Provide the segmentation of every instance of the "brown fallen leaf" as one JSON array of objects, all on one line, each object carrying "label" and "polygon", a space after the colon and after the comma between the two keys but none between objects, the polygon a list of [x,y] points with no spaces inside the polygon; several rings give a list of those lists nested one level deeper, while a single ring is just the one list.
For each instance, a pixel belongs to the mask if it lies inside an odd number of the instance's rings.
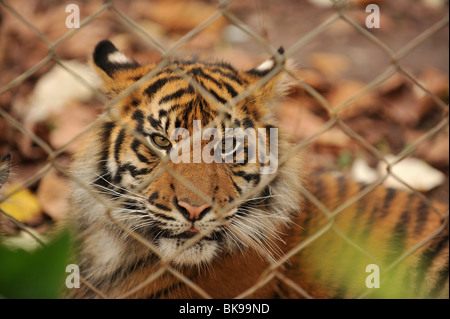
[{"label": "brown fallen leaf", "polygon": [[[423,72],[420,77],[420,82],[433,94],[444,101],[449,98],[449,80],[448,76],[436,68],[428,67]],[[422,117],[434,110],[435,103],[433,99],[418,86],[414,86],[413,90],[414,94],[418,99],[418,111],[420,116]]]},{"label": "brown fallen leaf", "polygon": [[340,107],[340,104],[348,101],[352,101],[339,110],[339,117],[342,119],[346,119],[362,115],[365,113],[372,113],[377,112],[379,105],[376,94],[372,91],[371,91],[360,96],[356,96],[367,86],[363,82],[352,80],[344,80],[337,82],[336,86],[326,96],[330,104],[334,107]]},{"label": "brown fallen leaf", "polygon": [[[189,1],[175,0],[161,0],[148,3],[139,1],[132,2],[133,10],[139,12],[147,18],[164,27],[164,29],[168,32],[183,34],[191,30],[206,20],[215,13],[217,12],[217,6],[208,3],[203,1],[193,0]],[[225,17],[220,17],[205,28],[205,31],[214,33],[217,35],[227,23]]]},{"label": "brown fallen leaf", "polygon": [[405,89],[405,87],[407,83],[407,81],[404,76],[398,73],[395,73],[385,81],[378,87],[377,92],[378,92],[382,95],[388,95],[397,93],[403,89]]},{"label": "brown fallen leaf", "polygon": [[385,155],[384,158],[389,164],[396,163],[390,168],[389,173],[387,170],[387,166],[385,162],[379,162],[377,170],[381,176],[391,173],[395,175],[397,179],[390,175],[387,178],[384,182],[385,186],[408,190],[410,186],[414,189],[424,192],[428,191],[444,183],[446,178],[444,174],[440,171],[431,166],[423,160],[411,157],[405,158],[398,162],[397,161],[397,157],[393,155]]},{"label": "brown fallen leaf", "polygon": [[43,211],[48,215],[55,221],[60,221],[65,215],[68,209],[68,199],[67,195],[70,191],[69,186],[67,179],[61,176],[56,169],[52,168],[42,179],[40,183],[36,194],[38,199],[41,203]]},{"label": "brown fallen leaf", "polygon": [[343,55],[337,54],[328,53],[320,52],[311,53],[310,60],[313,67],[321,72],[327,79],[336,80],[350,68],[350,62],[349,58]]},{"label": "brown fallen leaf", "polygon": [[411,89],[410,88],[402,90],[397,94],[392,94],[385,98],[383,96],[382,101],[380,108],[383,114],[387,117],[394,122],[399,124],[403,127],[416,127],[420,121],[422,116],[419,111],[419,105],[416,98],[411,93]]},{"label": "brown fallen leaf", "polygon": [[[425,141],[419,145],[415,153],[417,157],[421,158],[428,163],[436,167],[448,167],[449,163],[449,131],[447,126],[447,129],[437,135],[433,138]],[[407,137],[410,143],[412,143],[423,135],[423,132],[414,132],[416,131],[407,133]]]},{"label": "brown fallen leaf", "polygon": [[[330,87],[330,83],[326,80],[325,76],[318,71],[314,69],[298,69],[300,70],[295,70],[294,73],[302,80],[307,84],[319,92],[323,92],[328,90]],[[300,88],[300,84],[296,87]]]},{"label": "brown fallen leaf", "polygon": [[308,99],[299,98],[295,100],[288,100],[281,102],[277,110],[277,114],[280,119],[280,123],[284,130],[299,140],[305,139],[312,135],[320,129],[325,122],[325,121],[308,110],[307,104],[312,102]]},{"label": "brown fallen leaf", "polygon": [[41,220],[42,220],[43,216],[41,210],[41,205],[39,201],[35,195],[31,191],[27,189],[22,189],[16,192],[9,196],[7,195],[18,189],[22,185],[18,184],[14,184],[6,189],[5,195],[8,196],[6,201],[0,203],[0,208],[7,213],[19,221],[23,223],[34,224]]},{"label": "brown fallen leaf", "polygon": [[[88,104],[88,106],[81,103],[71,102],[65,108],[64,112],[59,113],[52,116],[51,121],[54,125],[54,128],[50,131],[49,138],[51,146],[55,149],[61,147],[72,140],[74,138],[98,117],[98,110]],[[67,153],[74,153],[79,147],[80,139],[68,144],[65,150]]]},{"label": "brown fallen leaf", "polygon": [[[306,139],[317,133],[322,129],[326,122],[326,121],[321,118],[310,111],[306,105],[308,103],[312,103],[310,99],[300,100],[294,101],[288,101],[283,103],[278,112],[278,115],[282,122],[282,127],[297,139],[302,140]],[[344,147],[350,142],[350,138],[338,128],[334,127],[320,134],[313,142],[323,146]]]}]

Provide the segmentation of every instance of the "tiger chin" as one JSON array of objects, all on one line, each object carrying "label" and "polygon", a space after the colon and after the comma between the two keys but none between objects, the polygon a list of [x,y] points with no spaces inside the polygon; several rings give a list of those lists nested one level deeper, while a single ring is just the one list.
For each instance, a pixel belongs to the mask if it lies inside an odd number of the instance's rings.
[{"label": "tiger chin", "polygon": [[[365,291],[361,286],[367,274],[359,273],[351,280],[344,276],[351,268],[339,256],[353,258],[355,264],[366,265],[374,261],[347,251],[336,233],[322,230],[330,220],[313,204],[301,195],[303,187],[315,196],[331,211],[363,190],[365,186],[331,174],[310,175],[304,173],[300,156],[291,154],[293,146],[274,120],[270,104],[285,93],[290,82],[282,70],[286,63],[282,48],[273,57],[251,70],[240,71],[226,62],[203,61],[196,58],[174,59],[164,64],[141,64],[123,54],[110,41],[104,40],[96,46],[92,60],[93,68],[103,80],[103,89],[114,101],[95,124],[74,158],[71,170],[73,175],[70,213],[67,219],[75,233],[75,262],[79,267],[83,281],[80,288],[69,289],[65,295],[70,298],[197,298],[201,297],[228,298],[239,296],[254,298],[306,297],[281,279],[285,278],[309,289],[308,296],[320,298],[352,298]],[[432,209],[423,206],[419,198],[406,193],[379,187],[347,208],[336,217],[334,227],[350,231],[350,238],[364,249],[378,257],[400,255],[442,224],[442,220],[431,213]],[[419,261],[431,256],[433,260],[422,273],[430,282],[423,294],[436,286],[448,255],[448,236],[444,233],[422,247],[404,266],[406,270],[416,269]],[[409,227],[394,227],[399,220],[405,220],[402,202],[411,211],[420,210],[423,224],[417,237],[409,236]],[[386,230],[358,242],[352,236],[367,228],[378,211],[388,214],[378,224]],[[376,249],[380,243],[386,244],[398,237],[397,230],[403,235],[408,234],[400,245]],[[287,252],[292,256],[277,267],[279,274],[262,278]],[[299,251],[296,247],[315,232],[324,233]],[[269,157],[261,156],[255,145],[269,152]],[[438,210],[445,212],[447,206],[437,203]],[[276,139],[272,139],[271,131],[276,133]]]}]

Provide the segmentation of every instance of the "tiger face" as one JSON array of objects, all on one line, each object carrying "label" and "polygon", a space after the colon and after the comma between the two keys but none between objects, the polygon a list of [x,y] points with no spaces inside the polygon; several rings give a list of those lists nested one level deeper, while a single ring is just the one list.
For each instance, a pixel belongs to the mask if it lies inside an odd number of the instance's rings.
[{"label": "tiger face", "polygon": [[[98,248],[102,255],[98,262],[109,266],[128,253],[151,254],[179,266],[204,265],[223,255],[254,249],[272,259],[281,242],[280,233],[298,211],[299,163],[291,159],[288,164],[277,162],[290,146],[277,129],[268,106],[269,101],[283,91],[282,66],[277,60],[283,60],[283,51],[252,70],[241,71],[224,62],[204,62],[196,59],[173,60],[166,65],[141,65],[117,50],[110,41],[102,41],[96,47],[93,58],[93,67],[104,81],[104,90],[114,98],[119,95],[117,104],[103,117],[78,155],[73,166],[73,174],[89,187],[74,186],[72,202],[76,209],[80,232],[94,234],[91,241],[83,244],[91,249]],[[155,249],[147,249],[142,253],[130,232],[139,235],[152,244]],[[109,210],[92,193],[111,204],[113,208]],[[112,219],[127,227],[128,232],[119,227]]]}]

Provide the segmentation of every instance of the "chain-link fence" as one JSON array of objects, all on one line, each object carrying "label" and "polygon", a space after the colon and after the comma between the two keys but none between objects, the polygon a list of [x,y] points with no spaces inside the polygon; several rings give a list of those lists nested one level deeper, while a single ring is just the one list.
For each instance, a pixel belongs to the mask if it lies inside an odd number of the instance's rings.
[{"label": "chain-link fence", "polygon": [[[423,144],[448,130],[448,101],[441,98],[402,65],[403,59],[420,46],[427,45],[427,41],[437,33],[448,27],[448,14],[443,12],[441,19],[415,35],[402,48],[394,50],[378,38],[373,31],[348,13],[349,1],[332,1],[332,12],[329,17],[317,25],[291,45],[285,48],[284,58],[277,53],[277,49],[262,36],[239,18],[230,8],[232,0],[219,1],[213,14],[183,35],[169,47],[162,44],[146,29],[123,12],[123,3],[106,1],[87,17],[81,20],[79,27],[69,30],[55,41],[50,39],[41,29],[26,18],[21,8],[2,0],[0,9],[15,19],[20,28],[25,28],[46,47],[48,53],[25,71],[0,87],[0,97],[21,86],[24,81],[32,79],[36,72],[46,68],[50,62],[60,66],[92,93],[104,106],[105,114],[102,118],[108,117],[150,148],[143,135],[121,121],[114,111],[115,105],[162,69],[170,64],[169,58],[177,56],[181,48],[220,19],[224,20],[266,51],[267,56],[274,56],[276,61],[291,57],[338,24],[351,28],[374,45],[377,55],[390,60],[389,65],[364,87],[350,97],[333,105],[317,89],[299,76],[294,70],[279,64],[253,87],[223,104],[200,84],[179,69],[174,69],[180,77],[185,78],[210,103],[215,105],[220,110],[237,104],[280,72],[291,78],[303,93],[316,101],[329,118],[322,127],[313,134],[297,143],[291,151],[278,160],[280,166],[313,143],[333,128],[338,128],[360,149],[387,166],[386,172],[351,199],[342,203],[333,211],[328,210],[304,187],[301,194],[321,209],[328,223],[278,259],[269,261],[269,266],[261,273],[258,281],[248,289],[233,297],[244,298],[249,296],[274,278],[282,282],[303,297],[311,297],[306,288],[286,277],[282,270],[287,261],[328,231],[333,231],[351,245],[356,245],[338,228],[333,225],[334,218],[344,210],[364,197],[369,196],[374,189],[385,182],[388,177],[393,177],[422,199],[428,207],[433,207],[432,201],[393,172],[393,168],[415,152]],[[114,16],[117,23],[142,39],[142,44],[159,53],[162,60],[155,69],[112,99],[108,99],[103,93],[70,68],[56,52],[71,37],[99,19],[106,12]],[[382,151],[353,129],[342,119],[341,114],[361,98],[374,91],[399,73],[437,106],[440,119],[434,125],[399,152],[394,162],[388,161]],[[0,108],[0,114],[6,123],[31,140],[34,146],[45,152],[46,164],[28,178],[16,190],[5,192],[0,198],[0,202],[5,202],[14,194],[35,184],[54,168],[84,189],[92,192],[92,196],[105,205],[109,218],[127,234],[158,255],[156,247],[145,238],[134,232],[112,216],[110,211],[127,199],[119,199],[113,206],[92,190],[90,185],[86,185],[75,177],[58,159],[68,148],[72,147],[90,131],[95,123],[90,124],[69,141],[55,148],[22,121],[14,117],[6,108]],[[173,275],[203,298],[211,298],[209,294],[171,265],[170,260],[163,260],[160,269],[120,298],[126,298],[167,272]],[[389,271],[440,233],[446,226],[448,211],[443,216],[436,208],[435,212],[442,220],[441,226],[385,267],[383,271]],[[167,172],[180,183],[209,203],[209,198],[166,165],[134,192],[148,185],[160,174]],[[258,194],[276,177],[276,173],[261,179],[258,185],[238,200],[250,199]],[[11,221],[24,231],[29,232],[29,228],[2,209],[2,217]],[[110,297],[81,277],[83,284],[88,286],[99,297]],[[180,252],[202,239],[195,237],[180,248]],[[214,207],[217,216],[221,217],[232,205],[224,208]],[[258,253],[265,257],[266,252],[261,249]],[[165,163],[169,161],[167,157],[160,159]],[[216,122],[225,115],[221,112]],[[36,240],[43,243],[31,233]],[[359,297],[370,296],[365,294]]]}]

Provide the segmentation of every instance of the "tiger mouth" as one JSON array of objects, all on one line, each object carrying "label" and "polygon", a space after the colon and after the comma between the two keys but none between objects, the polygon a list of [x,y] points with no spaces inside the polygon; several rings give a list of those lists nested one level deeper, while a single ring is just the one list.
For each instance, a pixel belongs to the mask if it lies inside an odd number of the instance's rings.
[{"label": "tiger mouth", "polygon": [[203,240],[212,241],[218,241],[222,240],[223,236],[223,232],[221,231],[216,231],[206,236],[201,236],[199,232],[193,232],[188,230],[176,235],[172,234],[167,231],[163,231],[158,237],[158,238],[179,239],[188,239],[192,238],[197,237],[199,242]]}]

